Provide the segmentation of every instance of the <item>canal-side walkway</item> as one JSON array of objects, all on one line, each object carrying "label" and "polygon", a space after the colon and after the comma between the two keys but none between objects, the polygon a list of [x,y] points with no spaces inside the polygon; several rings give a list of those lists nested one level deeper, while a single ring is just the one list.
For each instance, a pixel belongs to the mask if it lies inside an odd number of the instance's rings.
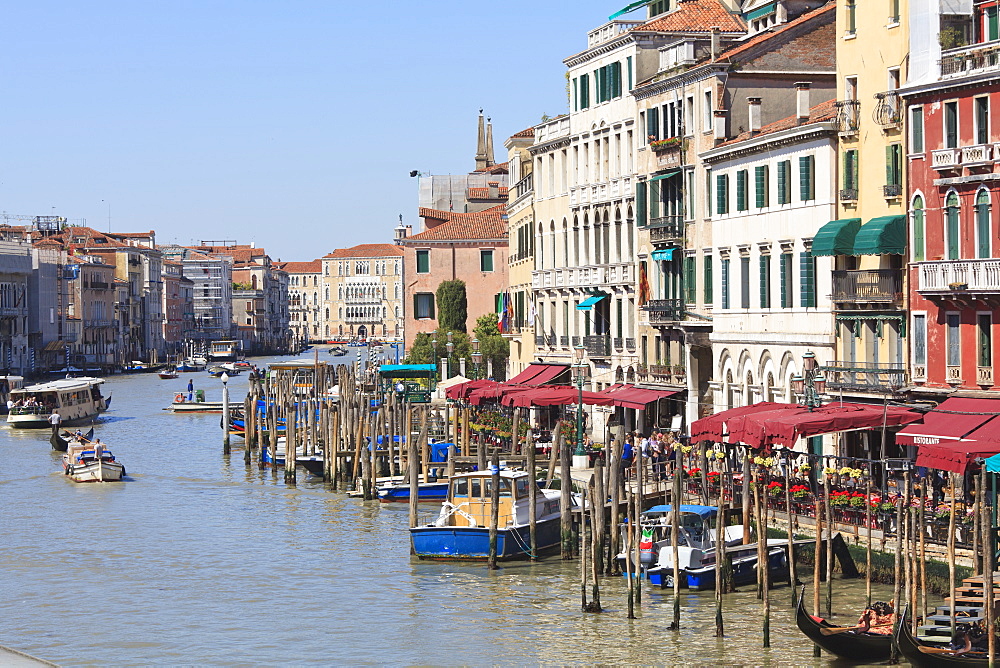
[{"label": "canal-side walkway", "polygon": [[0,664],[6,668],[38,667],[39,666],[57,666],[57,664],[37,658],[20,651],[1,645],[0,646]]}]

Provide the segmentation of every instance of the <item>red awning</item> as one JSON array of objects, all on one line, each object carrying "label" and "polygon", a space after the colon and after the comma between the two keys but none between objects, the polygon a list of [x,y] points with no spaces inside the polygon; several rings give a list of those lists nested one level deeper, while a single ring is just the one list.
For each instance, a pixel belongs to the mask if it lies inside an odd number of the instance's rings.
[{"label": "red awning", "polygon": [[925,467],[960,473],[964,473],[972,460],[978,457],[985,458],[1000,453],[1000,441],[970,441],[964,440],[944,443],[920,445],[915,464],[919,467]]},{"label": "red awning", "polygon": [[477,389],[472,391],[468,397],[470,404],[478,406],[485,401],[493,400],[497,400],[509,393],[529,391],[536,388],[530,386],[516,385],[505,383],[499,383],[496,385]]},{"label": "red awning", "polygon": [[1000,415],[1000,401],[988,399],[962,398],[949,398],[926,414],[921,422],[909,425],[897,434],[896,443],[900,445],[935,445],[941,443],[953,443],[964,439],[970,434]]},{"label": "red awning", "polygon": [[823,434],[862,429],[875,429],[883,426],[892,427],[911,423],[921,419],[921,414],[908,409],[865,404],[839,403],[825,405],[812,411],[802,408],[796,411],[787,411],[784,415],[771,416],[770,412],[761,413],[750,418],[763,418],[762,422],[764,429],[762,445],[771,445],[778,444],[791,446],[799,439]]},{"label": "red awning", "polygon": [[502,384],[497,381],[486,379],[473,380],[462,383],[446,388],[445,392],[448,399],[466,399],[472,391]]},{"label": "red awning", "polygon": [[633,385],[621,385],[615,384],[599,393],[612,398],[614,405],[637,410],[644,410],[647,405],[660,399],[677,394],[680,391],[660,390],[648,388],[640,388]]},{"label": "red awning", "polygon": [[700,419],[691,424],[691,442],[705,441],[723,442],[724,424],[735,418],[746,414],[782,408],[790,408],[795,405],[773,402],[759,402],[752,405],[725,410],[708,417]]},{"label": "red awning", "polygon": [[550,382],[569,369],[567,365],[559,364],[532,363],[523,371],[507,381],[509,384],[532,385],[541,385]]},{"label": "red awning", "polygon": [[[577,404],[580,400],[580,390],[569,386],[549,386],[533,388],[528,391],[509,394],[503,397],[500,402],[505,405],[519,407],[541,407],[559,405]],[[583,403],[589,405],[612,405],[613,399],[600,393],[585,391],[582,394]]]}]

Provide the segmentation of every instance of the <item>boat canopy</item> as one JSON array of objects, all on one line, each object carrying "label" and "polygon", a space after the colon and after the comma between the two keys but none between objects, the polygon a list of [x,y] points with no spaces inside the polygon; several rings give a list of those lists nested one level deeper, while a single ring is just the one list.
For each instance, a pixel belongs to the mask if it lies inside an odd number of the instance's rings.
[{"label": "boat canopy", "polygon": [[[683,504],[679,506],[679,513],[689,513],[696,514],[704,519],[715,516],[718,512],[718,508],[714,506],[692,505]],[[673,511],[672,504],[660,504],[652,507],[643,512],[644,514],[663,513],[668,513]]]}]

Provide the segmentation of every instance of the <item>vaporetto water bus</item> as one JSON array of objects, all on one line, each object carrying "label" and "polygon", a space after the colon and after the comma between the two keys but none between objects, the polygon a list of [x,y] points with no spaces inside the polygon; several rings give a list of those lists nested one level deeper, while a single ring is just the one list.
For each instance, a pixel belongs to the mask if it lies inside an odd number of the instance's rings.
[{"label": "vaporetto water bus", "polygon": [[57,411],[61,419],[60,424],[64,426],[75,426],[89,423],[108,408],[111,398],[102,396],[100,386],[104,383],[103,379],[91,377],[79,377],[56,380],[12,390],[10,396],[15,405],[8,414],[7,421],[12,428],[42,428],[50,426],[50,418],[53,411]]}]

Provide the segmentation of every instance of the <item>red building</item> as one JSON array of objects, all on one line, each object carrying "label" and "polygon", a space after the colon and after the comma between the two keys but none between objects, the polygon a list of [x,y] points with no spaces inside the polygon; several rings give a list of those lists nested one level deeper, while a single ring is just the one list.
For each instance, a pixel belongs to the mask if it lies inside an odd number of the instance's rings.
[{"label": "red building", "polygon": [[936,75],[903,89],[908,130],[908,193],[910,205],[909,247],[910,373],[913,384],[933,393],[939,390],[992,390],[996,385],[995,362],[1000,354],[997,325],[1000,320],[1000,208],[993,205],[1000,200],[1000,145],[1000,119],[993,109],[1000,109],[1000,68],[987,52],[998,45],[988,29],[974,29],[981,36],[974,45],[942,51]]}]

